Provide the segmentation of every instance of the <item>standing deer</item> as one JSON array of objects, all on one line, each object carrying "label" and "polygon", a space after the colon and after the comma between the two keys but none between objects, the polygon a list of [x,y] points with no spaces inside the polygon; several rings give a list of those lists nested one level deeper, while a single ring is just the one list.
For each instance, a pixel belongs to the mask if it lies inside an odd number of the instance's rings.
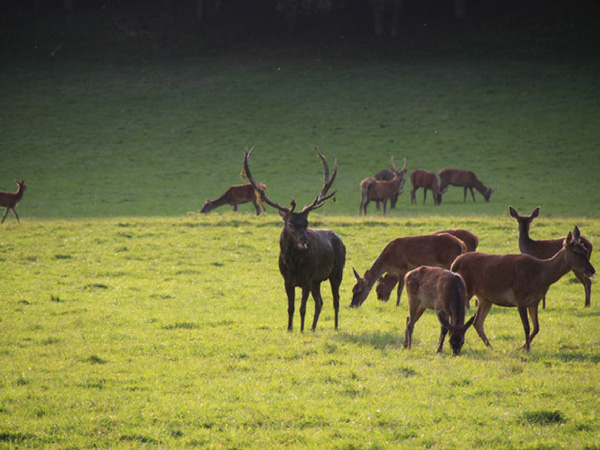
[{"label": "standing deer", "polygon": [[[404,185],[404,176],[407,171],[406,164],[406,158],[404,158],[404,163],[402,169],[398,170],[394,162],[393,155],[391,158],[391,169],[385,169],[381,170],[375,174],[375,179],[381,181],[391,181],[395,175],[403,179],[402,188]],[[401,194],[400,193],[394,194],[390,197],[390,208],[394,209],[396,205],[398,197]],[[381,209],[377,200],[376,205],[377,210]]]},{"label": "standing deer", "polygon": [[434,310],[441,325],[441,332],[437,352],[441,354],[446,334],[450,331],[450,343],[454,355],[459,355],[464,343],[464,336],[467,330],[473,322],[474,316],[465,324],[466,289],[461,276],[443,268],[423,266],[406,273],[404,280],[408,296],[409,314],[406,321],[406,326],[404,347],[410,349],[412,342],[412,335],[415,324],[427,308]]},{"label": "standing deer", "polygon": [[12,211],[16,218],[20,224],[20,220],[16,211],[16,207],[23,197],[24,193],[27,188],[27,186],[24,180],[21,181],[15,180],[18,186],[17,192],[10,192],[0,191],[0,207],[5,207],[6,210],[0,223],[4,223],[9,211],[13,210]]},{"label": "standing deer", "polygon": [[386,208],[388,199],[390,199],[394,196],[398,196],[402,191],[404,183],[404,179],[400,176],[396,174],[391,181],[378,181],[371,177],[368,177],[361,181],[360,185],[361,195],[361,202],[359,208],[359,215],[362,215],[363,211],[366,216],[367,212],[367,207],[370,201],[383,202],[383,215],[386,216]]},{"label": "standing deer", "polygon": [[[528,254],[539,259],[548,259],[558,252],[563,247],[564,237],[556,239],[536,240],[531,239],[529,235],[530,226],[533,220],[539,216],[540,210],[539,206],[535,208],[529,216],[522,216],[511,206],[509,206],[509,214],[517,220],[519,229],[519,250],[523,253]],[[591,301],[591,282],[590,278],[580,271],[574,270],[574,274],[579,281],[583,284],[585,291],[585,307],[590,307]],[[591,258],[593,247],[592,243],[582,235],[580,240],[588,252],[588,259]],[[544,296],[542,303],[543,308],[545,308],[546,302],[546,297]]]},{"label": "standing deer", "polygon": [[[466,251],[475,251],[478,245],[478,236],[468,230],[460,229],[450,229],[448,230],[443,230],[432,233],[433,234],[441,234],[445,233],[453,235],[465,243]],[[383,301],[388,301],[391,293],[399,280],[398,276],[387,274],[378,280],[376,288],[377,298]],[[397,301],[399,305],[402,286],[399,286]],[[447,269],[451,268],[449,264],[446,268]]]},{"label": "standing deer", "polygon": [[296,287],[300,287],[302,291],[300,311],[301,319],[301,332],[304,326],[308,294],[312,293],[315,304],[313,323],[311,330],[315,331],[323,303],[320,291],[320,283],[329,279],[332,291],[335,316],[335,329],[338,329],[339,299],[339,287],[342,281],[346,252],[344,244],[338,235],[331,230],[321,229],[308,229],[308,213],[324,205],[326,201],[335,195],[336,191],[328,194],[337,174],[337,161],[335,162],[333,174],[330,179],[328,165],[324,156],[316,149],[324,167],[324,182],[321,190],[314,201],[299,212],[295,212],[296,202],[292,199],[289,208],[272,201],[268,198],[264,189],[254,180],[249,167],[249,159],[253,149],[245,152],[244,163],[244,172],[263,202],[278,210],[284,222],[280,238],[279,268],[283,277],[288,300],[288,330],[292,331]]},{"label": "standing deer", "polygon": [[434,206],[441,204],[442,198],[442,193],[438,185],[438,180],[435,173],[421,169],[416,169],[411,174],[411,181],[412,185],[411,196],[411,203],[416,203],[416,192],[420,186],[424,191],[423,203],[425,203],[427,192],[428,189],[432,190],[434,202]]},{"label": "standing deer", "polygon": [[[250,202],[254,205],[257,215],[260,215],[261,210],[265,211],[264,205],[259,203],[256,194],[252,185],[249,182],[248,184],[238,185],[233,185],[228,188],[225,193],[215,200],[211,200],[207,199],[200,212],[203,213],[207,213],[216,208],[225,205],[233,205],[233,211],[238,211],[238,204],[248,203]],[[261,183],[261,189],[266,190],[266,186]]]},{"label": "standing deer", "polygon": [[[466,253],[458,257],[452,265],[451,270],[461,275],[465,283],[468,299],[475,295],[480,303],[475,317],[474,326],[485,345],[492,347],[484,331],[484,322],[493,304],[500,306],[518,308],[525,334],[525,343],[523,347],[528,353],[532,341],[539,331],[538,310],[539,303],[546,294],[550,286],[571,270],[579,270],[591,278],[596,271],[588,259],[588,252],[581,242],[579,230],[576,226],[573,232],[569,232],[563,243],[562,249],[549,259],[538,259],[526,254],[492,255],[475,252]],[[528,313],[533,325],[533,329],[530,335],[530,326]]]},{"label": "standing deer", "polygon": [[477,189],[483,196],[486,202],[488,202],[491,195],[495,190],[494,188],[487,188],[477,177],[472,171],[468,170],[446,168],[438,171],[438,174],[440,178],[440,191],[445,192],[448,185],[459,186],[464,187],[464,201],[466,202],[467,189],[469,189],[472,195],[473,201],[475,201],[475,198],[473,188]]},{"label": "standing deer", "polygon": [[428,235],[397,238],[393,240],[387,245],[371,267],[365,273],[362,279],[354,268],[353,272],[357,281],[353,289],[353,295],[350,307],[360,307],[367,298],[375,282],[385,273],[396,277],[399,281],[397,305],[399,305],[400,298],[404,282],[404,276],[408,271],[424,265],[448,268],[457,256],[465,252],[465,245],[461,240],[449,234],[441,234],[437,235]]}]

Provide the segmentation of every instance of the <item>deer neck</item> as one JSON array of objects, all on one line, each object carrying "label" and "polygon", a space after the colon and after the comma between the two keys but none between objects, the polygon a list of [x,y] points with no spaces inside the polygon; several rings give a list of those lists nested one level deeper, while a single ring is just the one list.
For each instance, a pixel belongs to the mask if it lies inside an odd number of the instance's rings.
[{"label": "deer neck", "polygon": [[483,194],[487,193],[488,189],[481,181],[477,180],[474,183],[474,187],[482,194]]},{"label": "deer neck", "polygon": [[519,233],[519,248],[522,253],[529,253],[531,245],[533,242],[529,235],[529,224],[524,221],[518,221]]},{"label": "deer neck", "polygon": [[544,285],[549,286],[554,283],[571,270],[571,267],[566,258],[566,252],[565,248],[563,248],[550,259],[542,260],[542,266],[539,272],[540,278]]}]

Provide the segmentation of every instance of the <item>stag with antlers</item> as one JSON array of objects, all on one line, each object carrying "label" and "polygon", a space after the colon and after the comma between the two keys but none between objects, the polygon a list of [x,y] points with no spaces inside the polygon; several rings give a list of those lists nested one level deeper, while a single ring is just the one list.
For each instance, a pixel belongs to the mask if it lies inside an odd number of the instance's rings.
[{"label": "stag with antlers", "polygon": [[[528,254],[539,259],[547,259],[551,257],[561,250],[565,237],[554,239],[534,240],[529,237],[530,226],[533,220],[539,216],[540,210],[539,206],[535,208],[529,216],[522,216],[511,206],[509,206],[509,214],[517,220],[519,229],[519,248],[521,253]],[[574,270],[573,272],[577,279],[583,284],[585,292],[585,307],[589,307],[591,303],[591,280],[586,274],[578,270]],[[588,253],[588,260],[591,256],[594,245],[582,235],[580,239]],[[545,308],[546,302],[546,297],[544,296],[542,303],[543,308]]]},{"label": "stag with antlers", "polygon": [[[404,160],[403,166],[400,170],[396,167],[393,156],[391,158],[391,169],[383,169],[376,173],[374,179],[380,181],[389,181],[393,180],[395,176],[399,177],[402,181],[402,184],[398,193],[393,194],[390,198],[390,208],[393,209],[395,208],[398,198],[403,188],[405,181],[404,176],[408,169],[406,168],[407,162],[405,157]],[[376,201],[376,209],[379,210],[380,208],[379,201]]]},{"label": "stag with antlers", "polygon": [[329,229],[308,229],[308,213],[321,207],[337,192],[328,193],[335,179],[337,172],[337,161],[335,161],[333,174],[330,178],[329,168],[325,157],[316,149],[324,168],[324,182],[320,192],[312,203],[307,205],[299,212],[295,212],[296,202],[292,199],[289,207],[285,207],[269,199],[260,184],[256,182],[250,171],[249,161],[253,148],[245,152],[244,161],[244,172],[263,202],[277,210],[283,219],[284,224],[280,237],[279,267],[283,278],[288,301],[288,331],[292,330],[295,301],[295,288],[299,287],[302,291],[300,311],[301,321],[301,331],[303,331],[308,297],[310,292],[315,302],[314,316],[311,330],[315,331],[323,303],[320,291],[320,285],[324,280],[329,280],[332,292],[335,317],[335,329],[338,329],[339,301],[339,288],[342,281],[346,250],[341,238]]}]

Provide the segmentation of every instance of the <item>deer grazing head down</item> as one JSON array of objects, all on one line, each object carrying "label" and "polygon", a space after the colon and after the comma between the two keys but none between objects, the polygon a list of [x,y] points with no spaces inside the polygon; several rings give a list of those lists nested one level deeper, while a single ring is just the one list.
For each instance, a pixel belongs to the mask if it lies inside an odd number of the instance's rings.
[{"label": "deer grazing head down", "polygon": [[319,193],[313,202],[307,205],[300,211],[295,211],[296,202],[292,199],[288,208],[269,199],[260,184],[256,182],[249,168],[249,159],[254,149],[245,152],[244,161],[244,173],[260,197],[261,201],[278,210],[284,222],[280,238],[279,268],[283,277],[288,300],[288,330],[292,329],[294,309],[295,287],[302,288],[302,297],[300,310],[301,318],[301,328],[303,332],[307,298],[311,291],[315,302],[315,313],[311,330],[315,330],[323,302],[320,293],[320,282],[329,279],[334,299],[335,319],[335,328],[338,329],[339,297],[339,287],[341,283],[345,261],[345,248],[339,236],[330,230],[314,230],[308,228],[308,213],[321,207],[337,192],[328,193],[337,175],[337,160],[334,164],[333,176],[330,176],[329,168],[325,157],[316,149],[324,168],[324,183]]}]

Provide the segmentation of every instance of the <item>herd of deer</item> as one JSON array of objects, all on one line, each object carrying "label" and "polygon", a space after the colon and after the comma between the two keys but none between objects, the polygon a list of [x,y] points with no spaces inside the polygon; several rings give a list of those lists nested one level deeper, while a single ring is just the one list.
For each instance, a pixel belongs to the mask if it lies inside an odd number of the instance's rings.
[{"label": "herd of deer", "polygon": [[[596,271],[590,262],[592,244],[581,235],[577,227],[564,238],[534,241],[528,235],[530,223],[539,213],[539,207],[529,216],[521,216],[510,206],[510,214],[518,221],[520,254],[494,255],[477,252],[478,236],[466,230],[445,230],[426,235],[396,238],[389,243],[362,277],[353,269],[356,280],[350,307],[357,308],[364,303],[376,282],[379,299],[387,300],[394,286],[398,284],[397,305],[404,285],[407,291],[409,310],[406,326],[404,347],[411,348],[413,327],[426,309],[434,310],[442,327],[437,351],[441,352],[447,333],[454,356],[460,354],[466,331],[472,324],[486,346],[492,347],[484,331],[484,322],[492,305],[518,308],[525,335],[524,349],[529,352],[531,343],[539,331],[538,306],[552,284],[572,270],[584,286],[586,295],[585,306],[590,306],[590,280]],[[277,209],[284,223],[280,238],[279,266],[288,299],[288,330],[292,330],[295,307],[295,287],[302,290],[300,310],[302,332],[304,327],[308,295],[312,294],[315,304],[312,331],[316,328],[323,304],[319,285],[329,279],[333,296],[335,319],[334,328],[338,329],[339,305],[339,292],[346,256],[346,249],[340,237],[329,229],[308,229],[308,213],[320,207],[338,191],[329,192],[337,174],[337,160],[331,175],[326,158],[316,149],[324,169],[324,183],[315,200],[298,212],[294,199],[287,208],[269,199],[264,185],[257,182],[250,171],[249,162],[253,149],[244,154],[243,172],[262,203]],[[471,172],[446,169],[439,172],[443,185],[463,185],[465,190],[476,187],[488,201],[492,190],[484,187]],[[385,183],[394,183],[394,191],[398,193],[403,185],[397,181],[405,173],[406,163],[400,171],[396,169],[392,161],[394,176]],[[478,299],[477,313],[465,322],[466,310],[473,295]],[[370,178],[361,182],[361,189],[371,192],[380,180]],[[392,197],[377,196],[366,200],[384,202]],[[413,181],[413,193],[418,184]]]},{"label": "herd of deer", "polygon": [[[441,332],[437,351],[441,352],[447,333],[454,356],[460,354],[466,331],[472,324],[486,346],[492,347],[484,331],[484,322],[492,306],[517,307],[525,334],[524,350],[530,351],[530,344],[539,331],[538,308],[540,301],[545,299],[549,287],[571,270],[585,287],[585,307],[591,305],[591,283],[595,270],[590,261],[592,243],[581,235],[577,227],[564,238],[533,241],[529,236],[530,223],[539,215],[540,207],[535,208],[530,216],[523,216],[509,206],[509,214],[518,221],[520,254],[494,255],[477,252],[478,236],[469,231],[457,229],[440,231],[426,235],[396,238],[389,242],[375,261],[362,277],[353,269],[356,280],[350,307],[357,308],[363,304],[375,284],[378,298],[387,302],[394,287],[398,283],[396,306],[400,303],[401,292],[406,284],[409,310],[406,325],[404,347],[411,348],[414,325],[428,308],[434,310],[441,325]],[[250,171],[249,162],[253,149],[245,151],[242,170],[250,183],[231,187],[218,199],[206,202],[201,213],[225,204],[233,205],[235,211],[240,203],[253,202],[257,214],[265,210],[264,203],[278,210],[284,222],[280,237],[279,268],[283,278],[288,301],[288,330],[292,330],[295,307],[295,290],[298,286],[302,292],[300,308],[301,328],[303,332],[308,298],[311,293],[316,305],[311,329],[315,331],[323,304],[320,289],[321,282],[329,280],[332,292],[335,317],[334,328],[339,329],[339,291],[346,259],[346,249],[340,237],[329,229],[308,229],[308,214],[324,205],[337,191],[329,192],[337,176],[337,160],[331,175],[326,158],[316,149],[324,170],[323,186],[313,202],[296,211],[296,202],[292,199],[288,208],[268,199],[265,185],[256,181]],[[463,186],[465,201],[467,190],[479,189],[487,202],[493,190],[485,187],[472,172],[454,169],[439,170],[441,182],[439,186],[435,174],[421,170],[413,170],[411,199],[419,187],[432,190],[436,204],[440,203],[442,193],[447,185]],[[392,161],[392,169],[361,181],[361,212],[370,201],[382,202],[385,215],[387,200],[394,204],[403,187],[407,160],[399,171]],[[10,210],[19,221],[15,208],[27,187],[24,181],[18,182],[17,192],[0,192],[0,206],[6,208],[2,224]],[[473,295],[479,300],[476,314],[465,322],[466,310]]]}]

